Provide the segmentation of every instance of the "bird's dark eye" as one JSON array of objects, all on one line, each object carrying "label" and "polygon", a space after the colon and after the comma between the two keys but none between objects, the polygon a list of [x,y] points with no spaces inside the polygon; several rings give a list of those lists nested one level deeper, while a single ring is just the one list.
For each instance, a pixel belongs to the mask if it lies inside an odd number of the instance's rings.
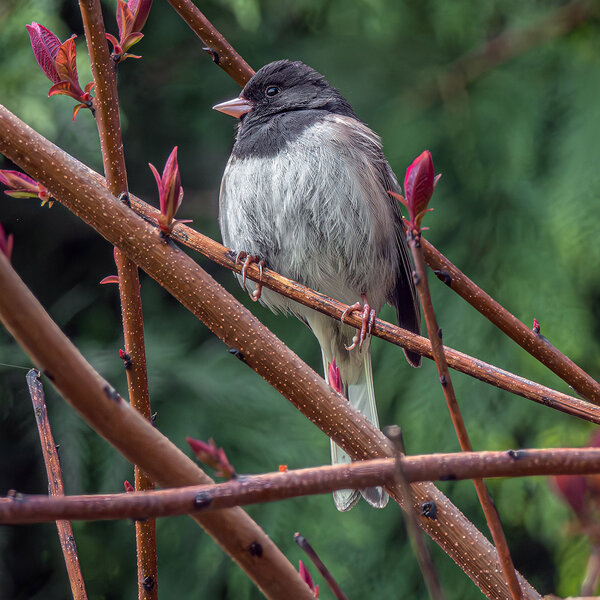
[{"label": "bird's dark eye", "polygon": [[265,93],[267,96],[271,97],[276,95],[280,93],[280,89],[278,87],[274,86],[270,86],[266,88]]}]

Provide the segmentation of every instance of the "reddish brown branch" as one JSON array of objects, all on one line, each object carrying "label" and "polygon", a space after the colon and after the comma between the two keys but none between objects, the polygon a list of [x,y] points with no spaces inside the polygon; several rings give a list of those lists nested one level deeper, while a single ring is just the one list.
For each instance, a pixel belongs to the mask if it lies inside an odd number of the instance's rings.
[{"label": "reddish brown branch", "polygon": [[[416,286],[421,302],[439,378],[442,388],[461,449],[466,452],[472,452],[473,448],[457,401],[451,377],[442,342],[442,331],[438,325],[428,285],[427,272],[420,240],[420,233],[416,235],[409,229],[407,237],[415,265],[416,281]],[[486,485],[482,479],[474,479],[473,482],[490,531],[501,561],[503,572],[508,584],[513,600],[518,600],[522,597],[516,573],[506,538],[498,515]]]},{"label": "reddish brown branch", "polygon": [[209,53],[213,61],[236,81],[242,88],[254,73],[252,69],[202,13],[191,0],[167,0],[206,46],[205,50]]},{"label": "reddish brown branch", "polygon": [[468,302],[502,331],[543,364],[560,377],[581,395],[596,404],[600,404],[600,384],[562,353],[543,337],[535,332],[520,321],[501,305],[482,290],[432,245],[423,238],[422,243],[425,260],[434,271],[439,272],[444,282]]},{"label": "reddish brown branch", "polygon": [[[234,506],[276,501],[316,494],[328,494],[337,489],[365,487],[384,484],[390,485],[396,478],[397,461],[393,457],[354,462],[347,465],[334,465],[243,477],[223,483],[145,492],[120,494],[72,496],[53,498],[42,496],[13,494],[0,500],[0,524],[51,522],[58,519],[85,520],[128,519],[141,519],[183,515],[195,511],[209,512]],[[460,480],[476,478],[545,476],[562,474],[583,475],[600,473],[600,448],[560,448],[556,449],[536,449],[419,455],[403,457],[402,462],[406,480],[410,482]],[[422,515],[423,507],[416,503],[416,514]]]},{"label": "reddish brown branch", "polygon": [[[416,513],[409,509],[406,513],[406,527],[422,574],[431,600],[444,600],[445,597],[439,579],[429,552],[420,531]],[[412,490],[407,479],[404,466],[405,450],[401,428],[396,425],[391,425],[384,428],[384,432],[393,443],[397,453],[396,458],[395,480],[402,490],[405,497],[412,497]]]},{"label": "reddish brown branch", "polygon": [[[133,464],[139,464],[158,485],[169,487],[214,483],[206,474],[126,402],[116,392],[86,361],[52,320],[13,270],[4,255],[0,253],[0,319],[41,370],[64,397],[94,429],[115,447]],[[291,596],[309,600],[310,596],[304,583],[292,565],[259,526],[240,507],[225,511],[197,514],[192,516],[244,570],[269,599],[284,600]],[[263,551],[259,559],[248,549],[254,544],[260,545]]]},{"label": "reddish brown branch", "polygon": [[[42,452],[47,472],[49,496],[54,497],[64,497],[64,488],[61,468],[57,450],[49,423],[45,401],[45,395],[38,371],[31,368],[26,377],[33,406],[40,439]],[[56,525],[74,600],[87,600],[87,595],[79,561],[76,544],[70,520],[56,519]]]},{"label": "reddish brown branch", "polygon": [[348,600],[348,598],[343,591],[329,570],[320,558],[316,552],[304,536],[297,532],[294,535],[294,540],[307,555],[326,581],[332,592],[337,600]]},{"label": "reddish brown branch", "polygon": [[[110,57],[100,4],[99,0],[80,0],[80,6],[95,84],[95,108],[107,186],[113,195],[118,196],[128,192],[127,178],[120,122],[116,76],[116,65]],[[115,261],[118,273],[125,349],[129,359],[126,371],[130,403],[149,421],[151,412],[147,378],[142,307],[137,265],[115,248]],[[136,539],[138,574],[138,600],[158,600],[156,525],[154,521],[136,522]],[[145,472],[135,465],[135,490],[154,489],[154,484]]]}]

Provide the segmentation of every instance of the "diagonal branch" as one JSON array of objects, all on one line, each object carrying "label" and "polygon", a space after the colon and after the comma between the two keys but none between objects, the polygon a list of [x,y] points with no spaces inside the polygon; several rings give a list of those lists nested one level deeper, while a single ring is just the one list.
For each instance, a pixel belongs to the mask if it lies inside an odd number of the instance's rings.
[{"label": "diagonal branch", "polygon": [[[64,497],[64,487],[59,457],[48,419],[44,390],[40,378],[40,372],[31,368],[26,377],[33,405],[47,474],[49,493],[51,497]],[[81,569],[71,522],[66,519],[56,519],[56,524],[73,597],[74,600],[87,600],[87,595]]]},{"label": "diagonal branch", "polygon": [[529,328],[480,288],[431,244],[422,238],[423,252],[427,263],[446,284],[475,308],[502,331],[533,356],[560,377],[581,395],[596,404],[600,404],[600,384],[556,348],[547,340]]},{"label": "diagonal branch", "polygon": [[[94,228],[111,243],[117,246],[211,329],[225,344],[236,349],[240,358],[269,382],[354,459],[394,456],[394,447],[384,435],[359,414],[317,374],[304,363],[189,257],[171,243],[163,243],[155,228],[118,201],[99,183],[90,178],[86,168],[12,115],[0,106],[0,151],[49,188],[54,197]],[[487,540],[433,484],[414,484],[411,511],[422,502],[434,502],[438,508],[436,520],[420,517],[419,523],[490,598],[506,598],[508,593],[495,550]],[[394,499],[408,510],[409,502],[395,485],[387,488]],[[539,594],[520,576],[521,586],[527,598],[538,598]],[[0,298],[0,308],[3,300],[8,303],[2,318],[11,319],[13,310],[8,299]],[[7,262],[0,256],[0,265]]]}]

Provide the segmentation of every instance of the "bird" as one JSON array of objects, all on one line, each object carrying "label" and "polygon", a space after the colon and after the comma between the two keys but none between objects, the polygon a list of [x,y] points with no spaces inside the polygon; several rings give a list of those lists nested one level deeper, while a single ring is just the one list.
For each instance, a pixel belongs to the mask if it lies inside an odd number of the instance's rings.
[{"label": "bird", "polygon": [[[338,367],[344,395],[377,429],[379,425],[374,393],[369,334],[372,322],[386,302],[396,308],[399,326],[420,334],[420,315],[399,204],[388,192],[400,193],[400,186],[384,155],[379,136],[357,117],[350,103],[318,71],[299,61],[279,60],[263,66],[249,80],[238,97],[215,105],[214,109],[239,119],[236,139],[221,181],[219,201],[219,224],[223,242],[245,266],[238,278],[249,293],[272,311],[295,316],[311,328],[321,348],[325,379],[329,382],[331,364]],[[245,267],[253,261],[348,305],[341,322],[326,316],[245,278]],[[342,512],[351,509],[362,495],[371,506],[384,508],[389,496],[380,486],[357,490],[334,491],[335,506]],[[350,463],[350,457],[331,441],[332,464]],[[363,325],[359,331],[343,322],[351,311],[360,311]],[[404,350],[407,360],[414,367],[420,366],[420,355]]]}]

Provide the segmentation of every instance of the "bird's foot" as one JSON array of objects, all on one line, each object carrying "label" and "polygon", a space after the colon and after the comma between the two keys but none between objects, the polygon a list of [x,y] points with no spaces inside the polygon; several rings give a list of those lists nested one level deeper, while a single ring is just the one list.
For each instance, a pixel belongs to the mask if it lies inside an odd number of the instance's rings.
[{"label": "bird's foot", "polygon": [[365,294],[361,294],[364,304],[364,305],[358,302],[346,308],[341,316],[341,322],[346,322],[345,320],[350,313],[357,311],[362,311],[362,322],[361,327],[353,338],[351,346],[345,346],[348,351],[354,349],[357,345],[360,351],[364,342],[371,334],[372,327],[376,316],[375,310],[371,309],[367,302]]},{"label": "bird's foot", "polygon": [[260,299],[262,292],[262,287],[263,268],[265,264],[265,260],[257,256],[248,254],[241,250],[236,257],[236,264],[244,263],[241,270],[242,280],[242,286],[245,287],[246,281],[246,275],[247,267],[252,263],[257,263],[259,270],[259,280],[257,283],[257,287],[251,294],[252,301],[257,301]]}]

